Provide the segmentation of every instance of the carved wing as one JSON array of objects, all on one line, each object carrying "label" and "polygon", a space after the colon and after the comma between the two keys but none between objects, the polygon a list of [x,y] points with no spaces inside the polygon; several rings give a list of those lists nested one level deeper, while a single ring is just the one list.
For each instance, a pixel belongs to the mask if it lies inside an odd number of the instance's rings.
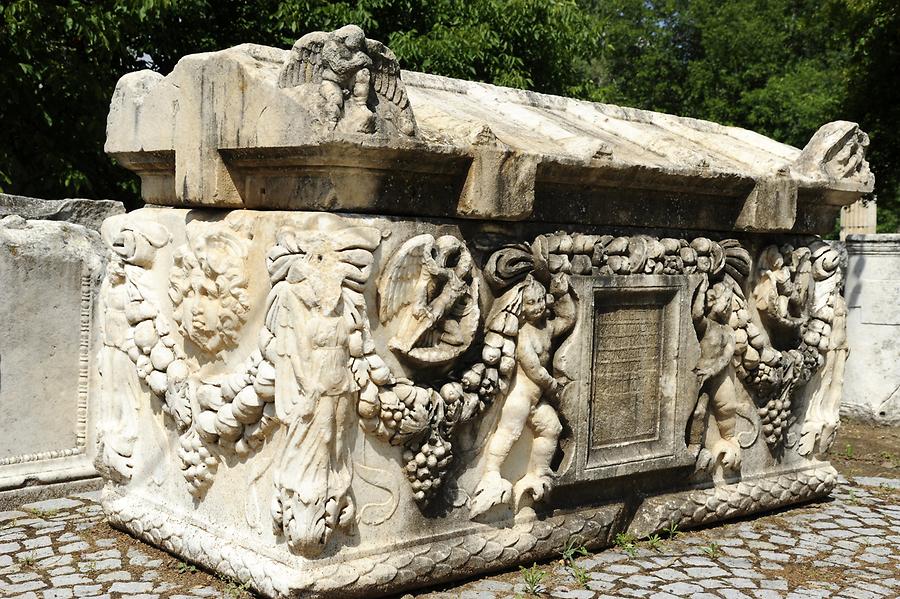
[{"label": "carved wing", "polygon": [[428,233],[408,239],[394,254],[388,262],[379,280],[378,290],[379,300],[379,318],[382,323],[387,323],[397,315],[401,309],[412,302],[418,290],[422,268],[426,255],[430,255],[435,242],[434,237]]},{"label": "carved wing", "polygon": [[401,119],[398,125],[402,132],[408,135],[414,134],[416,129],[414,116],[401,77],[399,62],[393,52],[381,42],[366,38],[367,53],[372,61],[370,69],[374,91],[380,100],[394,104],[398,109],[401,115]]},{"label": "carved wing", "polygon": [[321,81],[322,67],[322,49],[328,34],[324,32],[312,32],[300,38],[293,46],[288,57],[283,66],[279,78],[278,86],[282,88],[298,86],[305,83]]}]

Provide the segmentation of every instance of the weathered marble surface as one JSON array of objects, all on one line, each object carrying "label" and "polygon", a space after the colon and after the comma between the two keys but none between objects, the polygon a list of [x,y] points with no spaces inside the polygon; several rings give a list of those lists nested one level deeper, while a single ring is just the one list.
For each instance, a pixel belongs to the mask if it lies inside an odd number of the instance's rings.
[{"label": "weathered marble surface", "polygon": [[844,394],[841,409],[842,414],[857,419],[891,425],[900,425],[900,299],[900,235],[894,234],[849,235],[845,241],[849,259],[846,294],[848,305],[848,338],[851,350],[847,363]]},{"label": "weathered marble surface", "polygon": [[803,501],[829,493],[837,475],[822,456],[834,441],[847,347],[842,260],[831,246],[808,233],[830,228],[838,209],[871,189],[864,133],[852,122],[825,124],[802,151],[742,130],[707,123],[402,72],[389,49],[348,27],[303,36],[290,52],[248,45],[183,59],[169,77],[147,72],[123,76],[112,101],[106,150],[142,177],[144,198],[162,205],[105,220],[102,236],[116,256],[103,288],[101,469],[108,480],[103,504],[113,524],[181,556],[247,582],[267,596],[371,597],[555,555],[572,539],[599,548],[625,530],[642,536],[674,524],[693,526]]},{"label": "weathered marble surface", "polygon": [[99,348],[96,303],[107,254],[98,232],[77,224],[25,219],[15,215],[0,218],[0,368],[0,426],[4,432],[0,441],[0,489],[16,488],[25,484],[50,483],[97,476],[93,464],[96,443],[95,428],[99,398],[96,353]]}]

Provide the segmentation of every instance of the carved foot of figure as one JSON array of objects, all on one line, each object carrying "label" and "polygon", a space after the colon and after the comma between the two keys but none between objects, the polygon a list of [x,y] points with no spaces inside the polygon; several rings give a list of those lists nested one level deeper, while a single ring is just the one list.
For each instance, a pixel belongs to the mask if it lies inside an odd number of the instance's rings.
[{"label": "carved foot of figure", "polygon": [[719,439],[713,445],[711,449],[712,458],[711,463],[711,467],[720,462],[725,470],[739,471],[741,464],[741,448],[735,439]]},{"label": "carved foot of figure", "polygon": [[470,513],[473,518],[478,516],[486,512],[493,507],[497,505],[510,503],[512,495],[512,484],[508,481],[502,478],[498,471],[488,471],[482,478],[472,497]]},{"label": "carved foot of figure", "polygon": [[553,478],[550,473],[544,474],[540,474],[529,472],[516,483],[513,489],[513,495],[514,507],[516,511],[541,501],[547,496],[553,487]]},{"label": "carved foot of figure", "polygon": [[804,423],[801,433],[801,437],[797,447],[798,453],[803,456],[810,456],[825,453],[833,444],[835,440],[837,432],[840,426],[840,421],[838,420],[828,422],[820,420],[811,420]]},{"label": "carved foot of figure", "polygon": [[347,132],[358,133],[375,133],[375,116],[368,108],[351,103],[347,103],[344,107],[345,111],[343,120],[339,123],[339,128]]}]

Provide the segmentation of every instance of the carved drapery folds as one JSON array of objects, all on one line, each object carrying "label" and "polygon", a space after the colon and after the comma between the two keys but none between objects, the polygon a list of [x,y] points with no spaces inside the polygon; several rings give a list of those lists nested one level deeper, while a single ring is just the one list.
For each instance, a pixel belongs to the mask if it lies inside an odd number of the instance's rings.
[{"label": "carved drapery folds", "polygon": [[[104,287],[104,376],[114,409],[105,418],[102,460],[111,478],[125,485],[131,477],[135,437],[132,417],[141,388],[157,399],[179,437],[178,457],[190,492],[201,502],[225,454],[247,461],[281,429],[273,463],[271,517],[275,532],[292,550],[309,558],[320,554],[338,530],[351,534],[356,519],[350,439],[356,425],[373,440],[394,446],[414,501],[424,509],[474,463],[459,463],[459,433],[467,422],[482,432],[476,473],[467,481],[465,512],[474,519],[503,504],[516,511],[543,502],[557,483],[554,456],[565,449],[561,398],[571,381],[555,369],[554,357],[578,325],[581,278],[617,279],[627,285],[630,276],[692,276],[694,295],[687,303],[700,351],[693,372],[698,393],[691,430],[699,470],[741,470],[743,452],[764,439],[776,462],[790,446],[803,456],[821,453],[834,441],[842,368],[847,353],[840,253],[820,239],[767,246],[751,254],[739,241],[557,233],[539,235],[530,242],[492,243],[490,252],[477,252],[457,236],[425,233],[398,240],[392,253],[380,255],[381,230],[349,223],[324,230],[288,225],[277,227],[265,252],[266,294],[251,294],[251,233],[229,221],[188,224],[182,245],[170,247],[170,234],[161,226],[110,219],[103,234],[115,254]],[[527,463],[514,478],[504,469],[513,447],[528,430]],[[150,271],[164,268],[171,266],[167,291],[154,290]],[[818,377],[812,392],[801,395],[812,378]]]},{"label": "carved drapery folds", "polygon": [[359,344],[351,342],[351,336],[359,336],[363,327],[358,312],[365,307],[361,292],[369,276],[373,251],[380,241],[380,231],[369,227],[353,227],[328,234],[287,230],[278,233],[276,245],[268,252],[267,265],[273,287],[267,299],[265,326],[261,334],[260,346],[264,359],[274,366],[274,405],[277,419],[288,426],[286,446],[277,465],[272,512],[274,522],[283,532],[290,547],[306,555],[315,555],[323,549],[334,530],[351,526],[355,508],[350,490],[352,467],[345,442],[358,386],[349,366],[352,354],[359,354]]}]

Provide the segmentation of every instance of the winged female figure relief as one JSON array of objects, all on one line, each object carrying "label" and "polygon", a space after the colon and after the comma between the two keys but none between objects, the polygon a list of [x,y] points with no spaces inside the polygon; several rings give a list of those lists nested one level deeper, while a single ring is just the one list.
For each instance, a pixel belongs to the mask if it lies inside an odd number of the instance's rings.
[{"label": "winged female figure relief", "polygon": [[286,445],[277,465],[272,513],[277,532],[284,535],[290,547],[304,555],[314,555],[320,552],[336,529],[348,527],[354,520],[355,508],[350,489],[352,476],[351,463],[344,444],[358,386],[349,367],[351,359],[351,337],[358,334],[362,324],[357,315],[356,304],[364,304],[359,291],[367,279],[373,258],[371,252],[380,242],[380,231],[370,227],[354,227],[330,233],[284,230],[278,233],[276,245],[268,253],[267,264],[273,286],[268,298],[265,325],[259,342],[264,358],[275,367],[274,402],[277,419],[288,426]]}]

